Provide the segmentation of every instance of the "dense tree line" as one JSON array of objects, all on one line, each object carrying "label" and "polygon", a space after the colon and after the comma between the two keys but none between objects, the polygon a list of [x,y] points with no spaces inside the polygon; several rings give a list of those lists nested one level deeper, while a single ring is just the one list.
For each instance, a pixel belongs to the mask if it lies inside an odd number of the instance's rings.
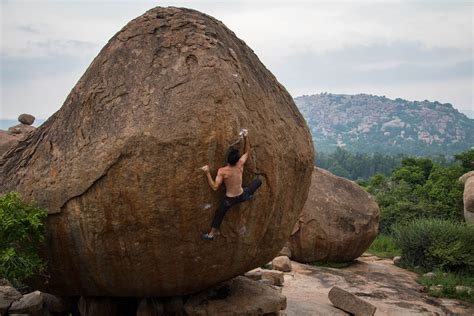
[{"label": "dense tree line", "polygon": [[[315,166],[328,170],[338,176],[353,180],[367,180],[372,176],[376,174],[381,174],[386,176],[390,175],[394,169],[399,167],[404,159],[409,158],[409,156],[404,154],[391,155],[376,153],[372,154],[360,153],[353,153],[345,149],[338,147],[333,153],[317,152],[315,160]],[[439,165],[444,166],[450,165],[453,163],[453,159],[449,159],[444,156],[437,156],[430,159]]]},{"label": "dense tree line", "polygon": [[390,175],[377,174],[371,177],[369,181],[359,181],[376,199],[381,211],[380,222],[380,229],[382,233],[389,233],[393,225],[407,223],[418,218],[435,218],[463,222],[463,186],[458,179],[466,172],[474,169],[474,148],[472,150],[456,155],[453,163],[445,165],[436,162],[428,158],[417,158],[409,157],[402,160],[400,166],[394,169]]}]

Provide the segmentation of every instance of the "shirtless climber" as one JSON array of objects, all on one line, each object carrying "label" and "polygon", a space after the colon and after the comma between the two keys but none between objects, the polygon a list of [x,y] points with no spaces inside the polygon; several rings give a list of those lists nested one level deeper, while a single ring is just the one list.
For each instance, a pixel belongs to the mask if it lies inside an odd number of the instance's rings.
[{"label": "shirtless climber", "polygon": [[231,147],[227,159],[227,165],[219,169],[215,180],[213,180],[209,170],[209,166],[207,165],[200,168],[206,173],[208,182],[212,189],[216,192],[223,181],[226,188],[226,194],[216,212],[212,223],[210,232],[202,235],[203,240],[213,240],[215,236],[220,235],[219,228],[226,213],[231,207],[242,202],[252,199],[255,192],[262,184],[261,180],[256,179],[247,186],[242,189],[242,177],[244,165],[248,158],[250,149],[250,144],[247,135],[248,134],[247,130],[242,130],[241,135],[245,143],[244,149],[245,153],[241,156],[238,150]]}]

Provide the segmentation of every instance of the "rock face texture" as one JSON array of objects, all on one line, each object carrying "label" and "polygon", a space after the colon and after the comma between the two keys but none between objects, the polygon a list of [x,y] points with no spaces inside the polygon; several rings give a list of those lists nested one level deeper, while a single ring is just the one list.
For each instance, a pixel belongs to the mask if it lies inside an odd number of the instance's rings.
[{"label": "rock face texture", "polygon": [[379,210],[378,206],[371,196],[359,186],[353,182],[346,179],[335,176],[328,171],[318,168],[314,168],[309,195],[299,219],[294,228],[290,238],[290,247],[293,260],[302,262],[321,261],[350,261],[360,256],[370,245],[378,233],[379,219]]},{"label": "rock face texture", "polygon": [[470,171],[462,176],[459,180],[464,183],[464,191],[463,195],[464,209],[464,218],[467,223],[474,224],[474,171]]},{"label": "rock face texture", "polygon": [[[8,131],[0,130],[0,157],[11,148],[18,144],[21,141],[30,135],[36,128],[32,126],[30,126],[34,121],[34,116],[27,114],[21,114],[18,119],[21,124],[16,125],[9,128]],[[30,122],[31,124],[25,124]]]},{"label": "rock face texture", "polygon": [[[32,285],[52,294],[94,296],[171,296],[195,292],[260,266],[272,259],[286,242],[307,198],[313,162],[313,148],[308,128],[290,96],[247,46],[218,20],[193,10],[174,8],[155,8],[130,22],[108,42],[70,93],[61,109],[35,131],[33,135],[3,156],[0,162],[0,193],[16,189],[27,199],[33,199],[50,212],[47,221],[48,233],[44,256],[48,263],[50,278],[46,284],[36,280]],[[199,167],[208,163],[213,171],[224,164],[229,145],[234,142],[240,128],[248,128],[252,151],[244,172],[244,185],[260,174],[263,184],[252,201],[241,204],[228,212],[222,226],[222,235],[213,242],[201,241],[200,235],[208,229],[224,191],[213,192]]]}]

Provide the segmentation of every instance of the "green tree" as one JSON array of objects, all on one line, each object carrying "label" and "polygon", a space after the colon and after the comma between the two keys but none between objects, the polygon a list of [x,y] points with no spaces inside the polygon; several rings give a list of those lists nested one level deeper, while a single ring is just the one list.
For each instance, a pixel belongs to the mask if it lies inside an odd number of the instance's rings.
[{"label": "green tree", "polygon": [[471,149],[471,150],[454,155],[455,160],[459,161],[464,169],[465,172],[469,171],[474,170],[474,149]]},{"label": "green tree", "polygon": [[405,181],[411,185],[422,185],[425,183],[429,176],[433,167],[432,160],[424,158],[420,159],[414,158],[404,158],[401,163],[401,167],[397,168],[392,174],[392,179],[396,181]]},{"label": "green tree", "polygon": [[44,269],[45,264],[38,254],[38,248],[44,239],[45,228],[44,221],[47,216],[47,210],[38,207],[34,204],[22,201],[20,195],[14,191],[0,196],[0,275],[12,281],[16,281],[20,282],[34,274],[40,272]]},{"label": "green tree", "polygon": [[[422,158],[406,158],[401,161],[401,166],[395,169],[390,176],[386,177],[380,175],[372,176],[366,186],[367,190],[374,196],[380,208],[381,213],[380,220],[380,230],[384,233],[390,233],[393,225],[404,225],[415,219],[424,218],[433,218],[463,222],[463,185],[457,180],[466,170],[458,164],[453,164],[446,166],[434,163],[430,159]],[[467,153],[460,153],[458,157],[469,157]]]}]

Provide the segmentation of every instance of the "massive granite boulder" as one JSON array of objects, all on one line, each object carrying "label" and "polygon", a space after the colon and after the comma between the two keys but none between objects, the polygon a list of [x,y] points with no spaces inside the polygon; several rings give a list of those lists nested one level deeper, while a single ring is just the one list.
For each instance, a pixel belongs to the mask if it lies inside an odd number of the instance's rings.
[{"label": "massive granite boulder", "polygon": [[[265,264],[275,256],[287,240],[307,197],[313,165],[313,150],[310,133],[304,120],[287,91],[263,65],[253,51],[221,22],[197,11],[177,8],[155,8],[130,22],[107,43],[68,96],[62,108],[36,130],[32,136],[8,152],[0,161],[0,192],[16,190],[48,209],[46,246],[43,251],[48,264],[49,280],[31,284],[52,294],[94,296],[170,296],[195,292]],[[224,164],[229,145],[235,141],[240,128],[248,128],[252,151],[244,175],[244,183],[248,183],[259,174],[263,182],[254,199],[230,210],[224,219],[221,237],[211,242],[201,240],[200,235],[208,229],[224,190],[213,193],[199,167],[209,163],[213,172]]]},{"label": "massive granite boulder", "polygon": [[289,241],[292,259],[301,262],[324,261],[350,261],[360,256],[370,245],[378,233],[379,221],[379,207],[371,196],[354,182],[338,177],[323,169],[314,168],[309,195],[299,219],[295,225]]},{"label": "massive granite boulder", "polygon": [[464,184],[463,202],[464,204],[464,218],[467,223],[474,224],[474,171],[471,171],[461,176],[459,180]]}]

